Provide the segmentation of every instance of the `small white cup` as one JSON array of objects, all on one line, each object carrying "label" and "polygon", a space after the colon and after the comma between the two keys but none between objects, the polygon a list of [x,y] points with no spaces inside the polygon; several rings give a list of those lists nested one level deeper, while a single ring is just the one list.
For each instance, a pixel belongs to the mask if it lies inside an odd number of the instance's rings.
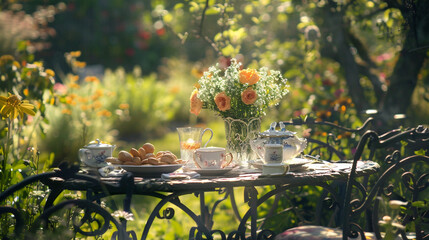
[{"label": "small white cup", "polygon": [[198,168],[203,169],[220,169],[225,167],[229,165],[233,159],[233,157],[231,153],[226,153],[226,152],[225,148],[215,147],[209,147],[205,148],[202,148],[196,149],[193,155],[193,157],[194,161]]},{"label": "small white cup", "polygon": [[278,164],[282,163],[283,159],[283,145],[279,144],[265,144],[264,146],[265,150],[264,155],[264,162],[267,164]]},{"label": "small white cup", "polygon": [[282,163],[278,164],[264,164],[262,167],[262,175],[282,175],[286,174],[289,170],[290,169],[288,164],[285,164]]}]

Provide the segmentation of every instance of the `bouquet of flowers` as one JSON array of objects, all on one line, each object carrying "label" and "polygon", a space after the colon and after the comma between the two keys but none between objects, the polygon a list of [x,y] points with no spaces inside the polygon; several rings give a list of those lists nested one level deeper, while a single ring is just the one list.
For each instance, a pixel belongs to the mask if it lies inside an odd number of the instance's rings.
[{"label": "bouquet of flowers", "polygon": [[264,116],[267,108],[278,104],[282,97],[288,93],[287,79],[283,78],[280,72],[271,70],[265,67],[258,69],[242,69],[241,63],[235,59],[231,59],[231,64],[225,69],[221,69],[218,64],[209,68],[199,80],[195,90],[191,93],[190,101],[191,113],[198,115],[202,109],[210,109],[218,112],[224,118],[229,117],[235,119],[247,119]]},{"label": "bouquet of flowers", "polygon": [[215,66],[210,67],[199,80],[197,85],[190,97],[190,112],[198,116],[202,109],[210,109],[216,111],[224,119],[225,125],[225,131],[228,151],[232,153],[234,161],[238,164],[242,164],[251,159],[254,159],[254,153],[249,145],[250,140],[256,138],[260,131],[261,119],[268,107],[279,104],[281,98],[288,93],[287,79],[283,78],[280,72],[271,70],[265,67],[258,69],[242,69],[242,64],[235,59],[231,59],[231,64],[227,67],[222,68],[219,63]]}]

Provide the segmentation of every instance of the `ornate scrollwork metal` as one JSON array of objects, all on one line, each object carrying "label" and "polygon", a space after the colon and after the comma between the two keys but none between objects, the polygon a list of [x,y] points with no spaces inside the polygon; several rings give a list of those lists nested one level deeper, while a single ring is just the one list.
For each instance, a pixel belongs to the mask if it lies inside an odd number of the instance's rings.
[{"label": "ornate scrollwork metal", "polygon": [[[335,155],[339,160],[345,160],[347,157],[342,145],[343,139],[341,136],[344,135],[353,136],[358,133],[364,133],[364,132],[374,120],[373,118],[368,118],[361,127],[355,129],[344,127],[334,123],[325,121],[316,121],[313,117],[307,116],[304,118],[300,117],[287,121],[282,122],[286,125],[291,126],[300,126],[304,125],[311,128],[317,127],[318,128],[329,127],[329,133],[327,133],[325,138],[309,136],[304,136],[307,140],[309,146],[307,147],[306,152],[310,155],[319,155],[323,156],[323,160],[332,161]],[[335,130],[337,130],[339,134],[334,134]]]},{"label": "ornate scrollwork metal", "polygon": [[158,211],[157,218],[162,219],[172,219],[174,217],[175,213],[174,209],[169,207],[165,209],[162,212],[162,214],[159,212]]},{"label": "ornate scrollwork metal", "polygon": [[257,240],[267,240],[274,239],[275,235],[276,234],[272,231],[267,229],[260,231],[257,236]]},{"label": "ornate scrollwork metal", "polygon": [[[54,171],[31,176],[26,178],[20,182],[10,187],[0,194],[0,202],[4,201],[8,198],[12,196],[21,189],[35,183],[41,182],[50,187],[51,191],[47,191],[47,196],[44,207],[42,212],[29,227],[30,233],[34,232],[42,227],[43,230],[56,230],[50,226],[54,221],[53,217],[60,211],[70,209],[74,206],[75,210],[70,212],[70,220],[74,232],[87,236],[103,235],[106,231],[110,229],[111,223],[117,227],[118,231],[117,235],[119,239],[125,239],[125,230],[123,226],[104,209],[91,200],[83,200],[79,199],[73,200],[67,200],[56,203],[56,200],[62,191],[64,191],[63,185],[66,180],[71,179],[81,180],[88,182],[88,187],[100,185],[100,181],[94,177],[86,175],[78,174],[78,167],[61,164],[59,169]],[[0,206],[0,214],[4,214],[13,213],[16,219],[15,232],[17,236],[24,234],[23,218],[25,209],[21,209],[13,206]],[[85,227],[90,225],[92,229]],[[61,219],[67,220],[61,217]]]},{"label": "ornate scrollwork metal", "polygon": [[[35,220],[34,224],[30,227],[30,232],[35,232],[41,228],[46,229],[50,220],[48,219],[52,216],[57,212],[61,210],[73,207],[76,207],[84,211],[86,216],[79,220],[75,219],[81,215],[77,214],[74,214],[71,220],[73,224],[74,230],[85,236],[97,236],[102,235],[109,230],[111,221],[118,229],[118,239],[125,239],[126,234],[120,223],[116,219],[111,216],[111,214],[97,204],[91,202],[87,200],[77,199],[75,200],[70,200],[62,202],[56,205],[51,207],[45,211]],[[98,223],[98,228],[95,229],[91,228],[87,228],[91,231],[86,231],[82,228],[86,224],[93,226],[92,224],[94,221]],[[95,220],[95,216],[87,217],[93,214],[95,214],[102,217],[103,222],[99,219]]]},{"label": "ornate scrollwork metal", "polygon": [[[419,197],[423,191],[429,188],[429,174],[421,169],[421,165],[415,165],[420,162],[429,170],[429,156],[417,155],[413,152],[420,149],[416,146],[428,148],[429,131],[420,127],[402,131],[394,130],[380,136],[374,132],[370,131],[364,134],[358,146],[354,160],[354,165],[350,177],[351,179],[355,178],[355,166],[360,159],[364,148],[367,147],[372,152],[369,156],[378,156],[372,153],[378,150],[384,153],[388,150],[394,151],[386,156],[385,161],[384,171],[380,173],[375,182],[370,186],[366,196],[358,201],[361,203],[356,207],[350,205],[357,199],[346,198],[345,207],[353,209],[344,215],[344,221],[350,223],[344,226],[345,233],[349,234],[353,231],[351,227],[357,227],[357,231],[362,235],[361,228],[354,218],[367,211],[371,214],[372,228],[378,239],[382,238],[381,230],[377,223],[383,215],[379,216],[381,208],[379,206],[383,203],[389,202],[389,200],[399,200],[407,206],[408,211],[401,211],[399,217],[395,220],[404,226],[412,222],[417,239],[423,239],[429,236],[428,229],[422,228],[422,223],[429,219],[422,212],[427,212],[426,207],[421,208],[425,201],[420,202]],[[407,239],[405,230],[397,229],[395,233]],[[346,196],[350,195],[353,184],[349,184],[347,190]],[[401,178],[397,178],[398,174],[400,174]],[[407,154],[400,154],[404,152]]]}]

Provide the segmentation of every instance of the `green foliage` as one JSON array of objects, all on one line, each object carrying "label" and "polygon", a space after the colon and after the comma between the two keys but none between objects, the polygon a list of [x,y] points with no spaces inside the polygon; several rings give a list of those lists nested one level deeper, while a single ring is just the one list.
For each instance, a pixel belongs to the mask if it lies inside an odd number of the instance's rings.
[{"label": "green foliage", "polygon": [[[139,145],[143,142],[165,135],[168,131],[168,123],[175,120],[187,121],[179,118],[188,110],[181,103],[187,100],[179,98],[189,98],[179,91],[182,87],[181,82],[187,80],[172,77],[163,82],[159,81],[155,74],[143,77],[139,75],[140,71],[137,67],[133,74],[127,73],[121,67],[116,70],[107,70],[101,80],[92,76],[81,79],[77,76],[69,75],[64,84],[58,84],[56,90],[58,106],[48,107],[47,114],[51,121],[46,124],[45,139],[40,143],[43,150],[55,153],[56,163],[62,160],[72,162],[78,161],[77,153],[79,148],[98,138],[116,145],[118,151]],[[173,74],[181,72],[177,70]]]}]

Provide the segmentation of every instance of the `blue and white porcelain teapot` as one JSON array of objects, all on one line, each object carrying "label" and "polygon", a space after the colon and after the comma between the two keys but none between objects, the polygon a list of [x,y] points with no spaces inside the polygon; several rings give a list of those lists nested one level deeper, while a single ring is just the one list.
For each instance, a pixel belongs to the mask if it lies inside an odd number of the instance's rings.
[{"label": "blue and white porcelain teapot", "polygon": [[284,123],[282,122],[279,123],[280,127],[280,131],[276,130],[277,122],[273,122],[268,130],[259,133],[259,137],[250,141],[251,148],[255,151],[258,156],[262,159],[264,158],[266,144],[278,144],[283,145],[283,162],[287,162],[300,154],[304,150],[307,145],[307,142],[305,138],[300,138],[296,136],[296,132],[286,130]]}]

